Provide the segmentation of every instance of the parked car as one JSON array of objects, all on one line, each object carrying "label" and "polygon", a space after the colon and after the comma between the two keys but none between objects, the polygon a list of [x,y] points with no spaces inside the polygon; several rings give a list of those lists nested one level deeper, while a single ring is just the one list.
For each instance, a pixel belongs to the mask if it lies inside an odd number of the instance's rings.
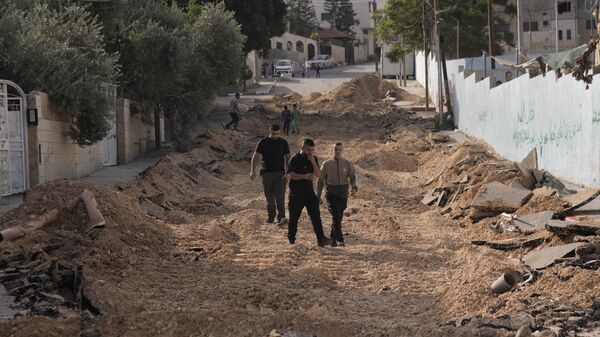
[{"label": "parked car", "polygon": [[330,55],[326,55],[324,54],[322,55],[315,55],[312,59],[308,61],[309,66],[314,69],[315,68],[318,63],[321,69],[326,68],[331,68],[337,65],[337,62]]},{"label": "parked car", "polygon": [[300,67],[298,63],[298,62],[287,59],[281,59],[277,61],[276,60],[274,74],[276,76],[289,76],[294,77],[296,73],[300,71]]}]

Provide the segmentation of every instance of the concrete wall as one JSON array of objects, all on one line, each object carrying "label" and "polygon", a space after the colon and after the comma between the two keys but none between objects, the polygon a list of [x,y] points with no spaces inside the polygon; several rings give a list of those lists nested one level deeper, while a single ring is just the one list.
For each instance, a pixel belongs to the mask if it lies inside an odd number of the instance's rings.
[{"label": "concrete wall", "polygon": [[[286,32],[281,37],[275,37],[271,38],[271,49],[277,49],[277,44],[280,43],[283,50],[293,52],[297,52],[299,56],[297,61],[302,64],[305,62],[308,57],[308,45],[311,44],[315,47],[315,53],[318,54],[318,50],[319,46],[316,40],[315,40]],[[302,44],[303,48],[300,50],[298,48],[298,41]],[[291,42],[291,48],[292,49],[288,50],[288,42]]]},{"label": "concrete wall", "polygon": [[331,55],[333,59],[334,59],[340,64],[345,64],[345,48],[341,46],[333,45],[331,45],[332,55]]},{"label": "concrete wall", "polygon": [[102,158],[100,144],[96,144],[88,147],[81,147],[73,142],[74,141],[64,134],[69,130],[69,123],[67,118],[57,110],[55,106],[50,102],[47,94],[39,92],[31,92],[28,98],[29,108],[38,108],[38,125],[34,128],[29,128],[29,132],[35,132],[37,136],[38,151],[36,159],[38,163],[39,184],[49,181],[66,178],[78,178],[86,176],[95,171],[102,168]]},{"label": "concrete wall", "polygon": [[[531,78],[526,74],[497,86],[493,77],[488,77],[482,80],[483,73],[479,71],[463,70],[469,59],[449,61],[448,70],[455,124],[461,130],[469,135],[483,140],[489,144],[501,155],[511,160],[521,161],[534,146],[538,151],[539,166],[557,176],[572,182],[600,188],[600,75],[594,75],[594,81],[589,90],[585,90],[585,84],[577,81],[570,75],[558,78],[551,72]],[[420,66],[417,70],[417,77],[420,82],[424,80],[424,71]],[[432,60],[433,69],[429,78],[437,78],[435,71],[435,61]],[[435,96],[435,82],[434,80],[430,93]],[[417,63],[423,58],[421,53],[417,58]]]},{"label": "concrete wall", "polygon": [[[124,164],[147,152],[155,149],[155,127],[144,122],[139,114],[132,114],[131,109],[131,102],[127,99],[119,98],[117,102],[117,152],[118,164]],[[161,118],[161,141],[164,141],[164,119]]]}]

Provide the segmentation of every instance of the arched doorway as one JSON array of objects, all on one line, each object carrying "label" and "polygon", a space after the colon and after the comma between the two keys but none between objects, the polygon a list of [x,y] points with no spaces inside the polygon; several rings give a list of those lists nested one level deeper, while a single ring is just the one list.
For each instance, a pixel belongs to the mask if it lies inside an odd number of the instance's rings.
[{"label": "arched doorway", "polygon": [[304,45],[302,41],[297,41],[296,44],[296,51],[302,53],[304,52]]},{"label": "arched doorway", "polygon": [[293,51],[293,43],[290,41],[288,41],[287,44],[287,51]]},{"label": "arched doorway", "polygon": [[26,162],[27,162],[26,151],[27,145],[25,113],[26,111],[26,96],[22,89],[14,83],[6,80],[0,80],[0,196],[6,196],[21,193],[25,191],[27,187],[28,172]]},{"label": "arched doorway", "polygon": [[308,46],[308,58],[311,59],[315,56],[316,52],[315,51],[315,46],[311,43],[309,43]]}]

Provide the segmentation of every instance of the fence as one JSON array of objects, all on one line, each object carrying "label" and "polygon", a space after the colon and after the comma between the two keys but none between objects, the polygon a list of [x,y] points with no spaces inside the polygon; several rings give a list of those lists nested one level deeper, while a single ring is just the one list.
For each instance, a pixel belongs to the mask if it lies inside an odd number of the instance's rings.
[{"label": "fence", "polygon": [[[600,75],[594,75],[594,83],[586,91],[584,83],[577,81],[570,75],[559,78],[552,72],[530,78],[526,74],[497,86],[494,76],[484,78],[482,71],[465,70],[469,59],[448,61],[449,84],[455,121],[455,125],[467,134],[483,140],[493,147],[499,154],[511,160],[520,161],[533,147],[537,148],[539,166],[557,176],[578,184],[600,187],[600,83]],[[430,92],[435,100],[437,89],[437,75],[435,62],[432,58],[430,65]],[[423,54],[417,57],[417,80],[424,84]]]}]

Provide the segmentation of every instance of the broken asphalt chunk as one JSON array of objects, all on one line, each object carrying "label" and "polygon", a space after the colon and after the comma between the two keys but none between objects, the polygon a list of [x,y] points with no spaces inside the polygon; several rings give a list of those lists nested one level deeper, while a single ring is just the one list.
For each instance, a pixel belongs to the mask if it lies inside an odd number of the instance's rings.
[{"label": "broken asphalt chunk", "polygon": [[546,226],[546,229],[551,232],[566,236],[572,234],[587,236],[592,235],[600,235],[600,226],[593,225],[589,225],[581,223],[567,221],[555,220],[550,220]]},{"label": "broken asphalt chunk", "polygon": [[548,223],[552,218],[554,216],[554,212],[550,211],[544,211],[519,217],[516,218],[512,221],[514,226],[518,228],[521,232],[526,233],[531,233],[540,230],[544,229]]},{"label": "broken asphalt chunk", "polygon": [[589,190],[584,190],[572,195],[562,197],[562,199],[568,202],[571,206],[563,211],[562,215],[570,214],[575,210],[589,203],[595,199],[600,195],[600,189],[587,189]]},{"label": "broken asphalt chunk", "polygon": [[506,186],[498,182],[492,182],[482,186],[481,190],[473,200],[471,206],[473,211],[471,215],[472,218],[482,218],[488,216],[492,216],[504,212],[514,212],[526,203],[533,194],[529,191],[507,186]]},{"label": "broken asphalt chunk", "polygon": [[556,260],[566,257],[569,255],[574,255],[575,249],[583,243],[572,243],[568,244],[559,246],[545,248],[530,252],[522,258],[525,265],[529,266],[532,270],[537,270],[546,268],[554,264]]},{"label": "broken asphalt chunk", "polygon": [[539,235],[534,235],[527,237],[512,238],[508,239],[500,240],[489,241],[481,240],[475,240],[471,241],[472,244],[477,245],[481,245],[489,247],[494,249],[501,250],[509,250],[523,248],[529,248],[536,247],[543,243],[547,238],[547,234],[541,234]]}]

